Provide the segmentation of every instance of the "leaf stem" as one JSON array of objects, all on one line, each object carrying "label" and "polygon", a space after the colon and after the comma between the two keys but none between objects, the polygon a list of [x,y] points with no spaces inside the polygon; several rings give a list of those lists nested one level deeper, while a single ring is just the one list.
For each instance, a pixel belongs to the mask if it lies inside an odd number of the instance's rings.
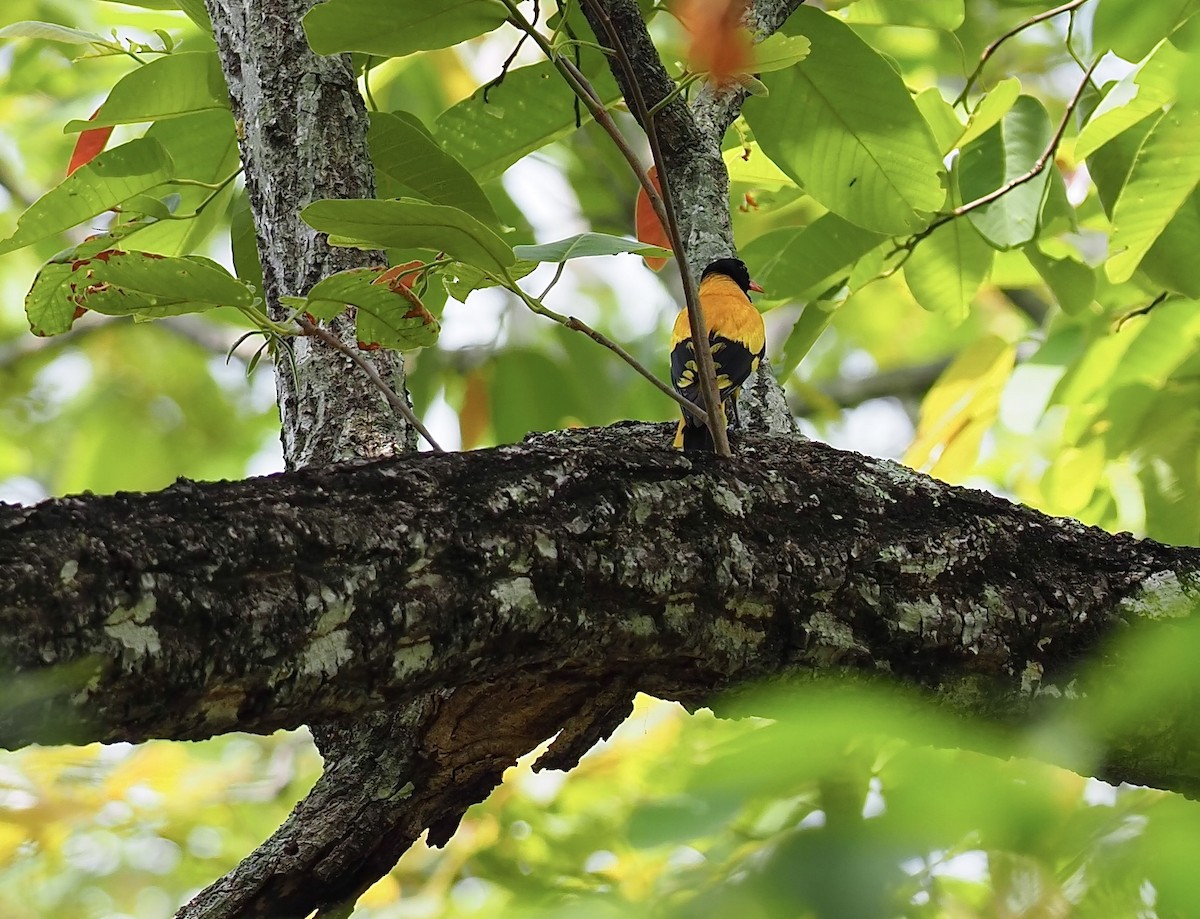
[{"label": "leaf stem", "polygon": [[1018,187],[1032,180],[1042,173],[1052,160],[1061,142],[1074,111],[1083,94],[1099,61],[1095,61],[1086,67],[1082,80],[1068,103],[1065,111],[1049,143],[1027,172],[1011,180],[995,190],[957,207],[937,218],[922,230],[888,253],[888,257],[904,250],[911,251],[917,244],[943,225],[997,200]]},{"label": "leaf stem", "polygon": [[952,104],[956,106],[964,103],[970,90],[989,60],[1004,43],[1029,27],[1067,12],[1071,12],[1083,5],[1088,0],[1070,0],[1060,6],[1044,11],[1025,20],[1001,35],[986,46],[977,65],[969,76],[962,91]]},{"label": "leaf stem", "polygon": [[517,295],[532,312],[550,319],[569,329],[581,332],[617,355],[638,373],[691,414],[707,423],[707,413],[702,409],[662,381],[620,345],[576,317],[563,315],[545,306],[540,299],[533,297],[523,290],[507,271],[504,276],[488,275]]}]

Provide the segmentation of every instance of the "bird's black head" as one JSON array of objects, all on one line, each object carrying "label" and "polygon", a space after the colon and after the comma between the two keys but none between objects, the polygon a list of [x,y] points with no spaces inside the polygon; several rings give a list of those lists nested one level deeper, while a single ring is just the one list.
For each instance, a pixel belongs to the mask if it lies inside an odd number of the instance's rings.
[{"label": "bird's black head", "polygon": [[714,260],[705,267],[702,273],[701,280],[713,274],[719,274],[727,276],[734,280],[747,295],[751,289],[751,279],[747,267],[743,261],[737,258],[727,257]]}]

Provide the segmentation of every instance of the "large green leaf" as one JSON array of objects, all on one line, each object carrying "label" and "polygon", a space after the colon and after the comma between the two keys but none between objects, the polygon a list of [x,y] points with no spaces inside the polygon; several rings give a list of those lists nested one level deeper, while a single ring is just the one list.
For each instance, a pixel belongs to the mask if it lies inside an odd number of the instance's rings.
[{"label": "large green leaf", "polygon": [[1078,313],[1093,302],[1096,289],[1096,271],[1071,257],[1052,258],[1039,250],[1035,244],[1024,248],[1026,256],[1054,295],[1060,307],[1067,313]]},{"label": "large green leaf", "polygon": [[1128,280],[1139,265],[1143,257],[1191,195],[1200,180],[1200,107],[1180,103],[1170,110],[1148,133],[1137,152],[1127,179],[1113,208],[1113,227],[1109,243],[1111,256],[1106,264],[1106,271],[1110,279],[1117,282]]},{"label": "large green leaf", "polygon": [[27,20],[13,23],[0,29],[0,39],[11,38],[26,38],[53,41],[70,44],[106,44],[109,40],[95,33],[49,22]]},{"label": "large green leaf", "polygon": [[1178,90],[1178,81],[1186,57],[1165,40],[1139,66],[1110,87],[1097,107],[1093,110],[1075,143],[1075,157],[1081,158],[1087,157],[1120,133],[1174,101]]},{"label": "large green leaf", "polygon": [[508,10],[500,0],[407,0],[400,6],[392,0],[328,0],[313,7],[303,18],[303,24],[310,46],[319,54],[332,54],[349,51],[357,51],[385,57],[400,57],[417,51],[444,48],[491,31],[503,23],[508,17]]},{"label": "large green leaf", "polygon": [[999,123],[1012,108],[1020,96],[1021,84],[1019,78],[1011,77],[1000,81],[987,92],[977,103],[965,128],[958,139],[957,146],[964,147]]},{"label": "large green leaf", "polygon": [[[1040,101],[1030,96],[1021,96],[1002,120],[963,148],[958,164],[960,186],[965,203],[976,200],[1027,174],[1047,148],[1054,133],[1048,113]],[[1006,249],[1025,244],[1035,236],[1050,174],[1045,168],[1038,176],[1014,188],[990,203],[969,212],[968,218],[983,237],[998,249]]]},{"label": "large green leaf", "polygon": [[1196,0],[1100,0],[1094,16],[1092,31],[1094,49],[1098,54],[1109,49],[1129,61],[1139,61],[1161,40],[1200,8]]},{"label": "large green leaf", "polygon": [[[439,115],[434,125],[434,135],[440,145],[455,156],[481,183],[498,176],[522,157],[576,130],[575,96],[549,61],[510,70],[503,82],[489,90],[485,102],[483,88]],[[611,107],[620,97],[620,93],[605,64],[599,60],[584,69],[603,102]],[[592,120],[585,106],[580,107],[582,122]]]},{"label": "large green leaf", "polygon": [[879,54],[836,18],[812,7],[802,7],[793,14],[788,25],[808,36],[813,46],[807,59],[798,66],[763,76],[771,94],[746,100],[744,113],[765,153],[818,201],[852,223],[881,233],[898,234],[918,231],[945,200],[942,163],[934,137],[899,75]]},{"label": "large green leaf", "polygon": [[[174,163],[172,178],[186,178],[208,183],[218,183],[230,177],[238,169],[239,155],[233,115],[227,109],[211,109],[155,122],[144,135],[160,142]],[[200,250],[206,240],[222,220],[225,207],[232,198],[234,188],[231,184],[212,201],[213,191],[204,187],[181,185],[166,186],[179,198],[175,219],[143,224],[126,242],[126,247],[168,255],[182,255]],[[202,212],[190,219],[177,219],[183,215],[193,214],[202,206]]]},{"label": "large green leaf", "polygon": [[1187,201],[1183,204],[1145,255],[1139,267],[1155,286],[1180,293],[1191,299],[1200,299],[1200,258],[1196,257],[1200,250],[1200,192],[1194,191]]},{"label": "large green leaf", "polygon": [[518,258],[534,262],[561,262],[574,258],[632,253],[644,256],[667,258],[671,257],[671,251],[635,240],[599,233],[585,233],[556,241],[538,245],[526,245],[514,247],[514,252]]},{"label": "large green leaf", "polygon": [[830,212],[819,218],[809,226],[801,229],[789,228],[771,231],[758,237],[742,248],[741,254],[758,283],[763,286],[769,299],[807,298],[819,294],[848,274],[851,266],[861,257],[886,240],[886,235],[861,228]]},{"label": "large green leaf", "polygon": [[489,200],[470,173],[452,156],[440,147],[428,134],[407,120],[388,113],[373,112],[370,116],[368,139],[371,157],[375,166],[381,198],[420,197],[432,203],[459,208],[484,223],[495,226],[497,218]]},{"label": "large green leaf", "polygon": [[14,235],[0,242],[0,254],[13,251],[64,231],[162,183],[174,175],[173,163],[163,146],[154,139],[141,138],[101,153],[89,163],[77,170],[31,205],[20,218]]},{"label": "large green leaf", "polygon": [[388,268],[357,268],[337,273],[321,280],[310,289],[305,300],[296,305],[323,318],[330,318],[350,304],[357,308],[356,333],[361,345],[373,345],[400,350],[407,350],[433,344],[436,340],[440,327],[435,317],[412,295],[401,290],[404,286],[400,280],[384,276]]},{"label": "large green leaf", "polygon": [[409,199],[393,200],[326,200],[315,201],[302,210],[301,216],[311,227],[330,235],[330,243],[368,249],[403,248],[413,247],[445,252],[454,258],[493,272],[502,272],[516,261],[513,250],[488,227],[459,209]]},{"label": "large green leaf", "polygon": [[64,133],[78,132],[98,127],[153,121],[185,115],[204,110],[229,107],[229,97],[217,53],[213,51],[176,52],[159,58],[126,74],[113,88],[93,118],[86,120],[73,120],[67,123]]},{"label": "large green leaf", "polygon": [[959,218],[940,226],[918,244],[904,264],[904,274],[907,285],[918,303],[927,310],[945,314],[957,321],[965,319],[972,300],[990,271],[995,252],[979,235],[969,221]]},{"label": "large green leaf", "polygon": [[115,242],[110,238],[85,244],[47,264],[38,274],[26,299],[26,310],[32,331],[39,335],[51,335],[66,331],[81,310],[91,310],[108,315],[135,315],[143,319],[203,310],[222,305],[248,307],[254,303],[253,292],[216,263],[199,256],[176,258],[147,253],[100,247]]},{"label": "large green leaf", "polygon": [[873,24],[887,24],[953,30],[962,25],[965,17],[964,0],[876,0],[856,0],[844,10],[845,20],[850,23]]}]

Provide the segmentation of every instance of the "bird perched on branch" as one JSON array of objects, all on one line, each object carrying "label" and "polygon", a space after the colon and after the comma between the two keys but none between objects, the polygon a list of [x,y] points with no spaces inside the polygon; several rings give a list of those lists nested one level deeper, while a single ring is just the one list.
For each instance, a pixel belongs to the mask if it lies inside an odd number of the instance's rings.
[{"label": "bird perched on branch", "polygon": [[[740,386],[757,367],[765,352],[765,331],[762,317],[749,300],[749,291],[762,292],[763,288],[751,280],[746,265],[738,258],[720,258],[708,264],[702,273],[698,296],[708,330],[709,343],[714,362],[721,409],[729,425],[737,424],[736,399]],[[697,405],[704,406],[687,310],[683,309],[676,319],[671,339],[671,376],[673,389]],[[709,428],[684,410],[674,441],[675,449],[715,451],[715,445]]]}]

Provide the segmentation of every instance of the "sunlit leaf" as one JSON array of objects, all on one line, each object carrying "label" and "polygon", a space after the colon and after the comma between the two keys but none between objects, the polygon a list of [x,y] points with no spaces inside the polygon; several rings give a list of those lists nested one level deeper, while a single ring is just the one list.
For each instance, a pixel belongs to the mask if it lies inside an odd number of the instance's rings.
[{"label": "sunlit leaf", "polygon": [[1080,159],[1087,157],[1117,135],[1175,100],[1178,88],[1178,81],[1185,57],[1168,42],[1163,42],[1134,70],[1112,85],[1090,116],[1075,142],[1075,156]]},{"label": "sunlit leaf", "polygon": [[332,54],[349,51],[358,51],[386,57],[400,57],[417,51],[444,48],[491,31],[503,23],[508,17],[507,8],[498,0],[406,0],[402,12],[389,0],[324,0],[303,16],[303,25],[311,47],[319,54]]},{"label": "sunlit leaf", "polygon": [[35,21],[21,21],[0,28],[0,39],[11,38],[26,38],[72,44],[81,44],[106,43],[110,40],[95,33],[49,22]]},{"label": "sunlit leaf", "polygon": [[1125,184],[1113,208],[1113,227],[1109,245],[1111,255],[1105,267],[1110,280],[1119,282],[1130,278],[1144,256],[1200,182],[1200,134],[1197,125],[1200,109],[1180,104],[1169,111],[1149,132],[1138,151]]},{"label": "sunlit leaf", "polygon": [[138,139],[104,152],[69,176],[58,186],[45,194],[21,215],[15,234],[0,243],[0,254],[18,249],[71,228],[114,207],[130,197],[144,192],[170,178],[173,170],[171,159],[160,143],[152,139]]},{"label": "sunlit leaf", "polygon": [[896,234],[918,231],[945,199],[942,163],[932,133],[896,71],[846,25],[823,11],[802,6],[792,15],[788,25],[808,36],[813,45],[803,64],[764,77],[771,96],[747,100],[743,111],[765,153],[816,200],[852,223],[877,232]]},{"label": "sunlit leaf", "polygon": [[456,207],[487,224],[496,225],[497,218],[490,202],[471,174],[453,157],[434,142],[427,133],[393,114],[374,112],[370,116],[368,142],[379,185],[379,196],[383,198],[420,197],[432,203]]},{"label": "sunlit leaf", "polygon": [[326,200],[312,202],[301,211],[301,217],[313,228],[330,235],[332,244],[370,249],[399,248],[419,248],[445,252],[452,257],[494,272],[502,272],[516,261],[512,249],[490,229],[460,209],[407,199],[395,200]]},{"label": "sunlit leaf", "polygon": [[[1021,96],[999,122],[963,148],[957,166],[963,201],[968,202],[984,197],[1029,174],[1048,147],[1054,131],[1048,113],[1041,102],[1030,96]],[[997,249],[1007,249],[1027,243],[1036,234],[1043,201],[1050,175],[1044,168],[1037,176],[1013,188],[988,204],[971,210],[967,216],[977,231]]]},{"label": "sunlit leaf", "polygon": [[755,239],[742,249],[741,255],[756,279],[766,290],[771,299],[800,298],[821,293],[839,278],[848,274],[851,265],[886,239],[885,235],[863,229],[834,214],[825,214],[803,229],[791,228],[771,231]]},{"label": "sunlit leaf", "polygon": [[545,244],[518,246],[513,250],[518,258],[535,262],[560,262],[574,258],[634,253],[639,255],[666,258],[670,257],[670,250],[629,239],[597,233],[585,233]]},{"label": "sunlit leaf", "polygon": [[1017,77],[1011,77],[999,81],[978,101],[965,129],[960,136],[956,145],[963,148],[998,124],[1010,112],[1020,96],[1021,84]]},{"label": "sunlit leaf", "polygon": [[1157,0],[1151,4],[1137,0],[1099,0],[1092,27],[1093,43],[1098,53],[1109,49],[1129,61],[1139,61],[1164,37],[1199,8],[1195,0]]},{"label": "sunlit leaf", "polygon": [[229,96],[216,51],[176,52],[160,57],[130,72],[114,86],[106,100],[91,119],[69,121],[64,129],[67,133],[84,131],[94,127],[143,122],[175,117],[209,109],[229,107]]},{"label": "sunlit leaf", "polygon": [[[458,160],[481,183],[498,176],[519,159],[576,130],[576,98],[549,61],[510,70],[501,84],[489,88],[485,102],[483,88],[439,115],[434,126],[434,135],[440,145]],[[585,71],[603,102],[610,106],[620,98],[620,92],[603,62],[589,64],[585,58]],[[582,122],[589,122],[591,117],[586,108],[580,107]]]},{"label": "sunlit leaf", "polygon": [[402,350],[426,346],[435,342],[440,328],[439,323],[390,268],[357,268],[341,272],[321,280],[309,290],[303,309],[321,318],[331,318],[331,311],[322,304],[334,304],[333,316],[350,304],[357,308],[356,332],[360,343]]},{"label": "sunlit leaf", "polygon": [[[670,237],[655,211],[646,190],[640,183],[635,200],[635,232],[638,240],[647,245],[670,251]],[[647,253],[644,257],[646,265],[656,272],[667,264],[668,258]],[[662,187],[655,166],[650,166],[646,173],[654,188],[661,194]]]}]

